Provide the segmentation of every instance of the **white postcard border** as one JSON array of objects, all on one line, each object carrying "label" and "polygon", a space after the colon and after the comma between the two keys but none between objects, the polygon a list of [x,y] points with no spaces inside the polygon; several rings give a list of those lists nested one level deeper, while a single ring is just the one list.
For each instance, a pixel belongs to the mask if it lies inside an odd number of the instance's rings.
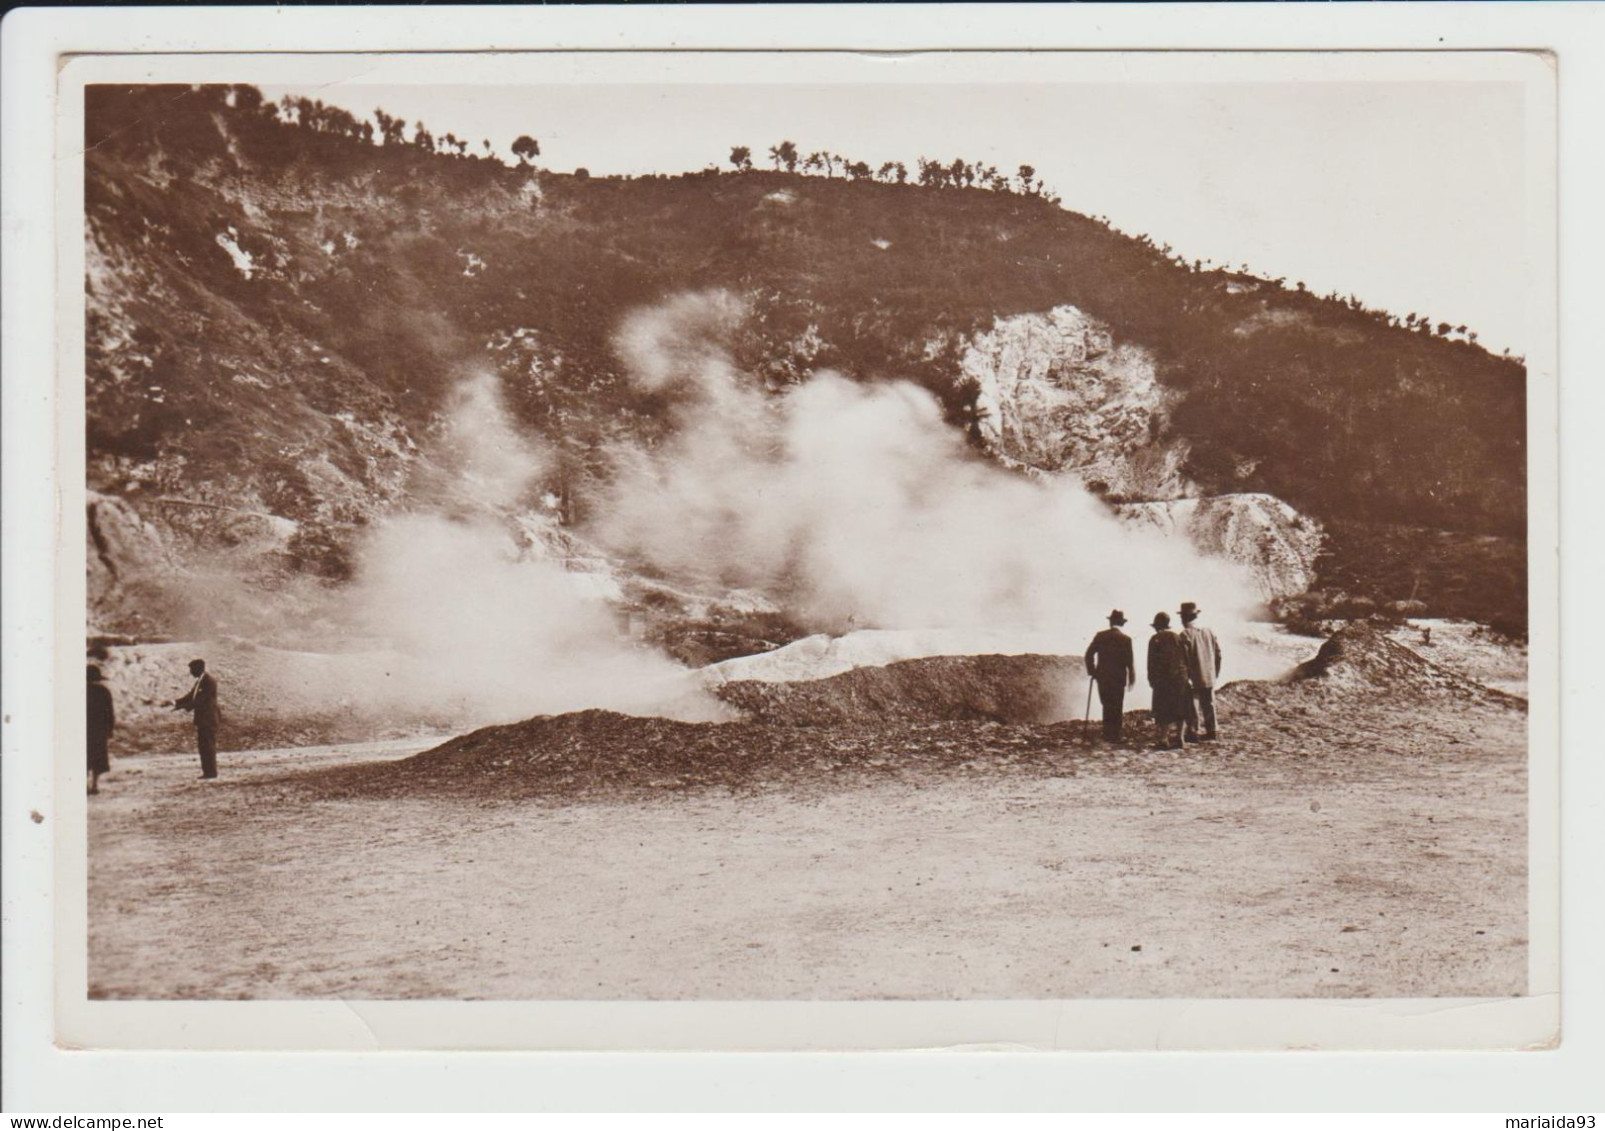
[{"label": "white postcard border", "polygon": [[[783,1047],[807,1047],[809,1037],[799,1037],[796,1023],[781,1015],[833,1009],[867,1010],[887,1017],[906,1007],[910,1019],[907,1023],[900,1019],[890,1021],[880,1040],[863,1041],[834,1039],[812,1047],[864,1047],[866,1044],[882,1047],[952,1047],[959,1043],[973,1046],[981,1042],[995,1047],[1021,1044],[1037,1047],[1064,1047],[1061,1037],[1067,1029],[1074,1033],[1080,1027],[1073,1015],[1077,1007],[1088,1007],[1094,1012],[1128,1008],[1144,1023],[1155,1027],[1153,1039],[1132,1043],[1135,1032],[1128,1034],[1127,1043],[1116,1047],[1176,1048],[1310,1047],[1310,1042],[1295,1040],[1279,1028],[1287,1019],[1272,1016],[1283,1004],[1326,1014],[1335,1033],[1351,1028],[1345,1024],[1355,1019],[1356,1007],[1363,1006],[1359,1013],[1371,1012],[1370,1007],[1381,1008],[1391,1021],[1398,1022],[1396,1033],[1408,1030],[1411,1034],[1401,1045],[1384,1040],[1378,1045],[1375,1037],[1352,1047],[1420,1047],[1420,1035],[1428,1026],[1417,1026],[1415,1022],[1450,1016],[1461,1035],[1478,1030],[1475,1022],[1466,1030],[1468,1010],[1494,1010],[1514,1017],[1513,1009],[1547,1001],[1553,1008],[1555,964],[1535,961],[1532,988],[1539,996],[1506,1003],[1474,1003],[1438,1000],[1420,1003],[1344,1002],[1248,1003],[1251,1012],[1258,1011],[1267,1043],[1257,1044],[1246,1033],[1221,1028],[1225,1020],[1219,1011],[1243,1005],[1235,1002],[1137,1002],[1137,1003],[1112,1003],[1112,1002],[1027,1003],[851,1003],[846,1005],[811,1005],[808,1003],[658,1003],[638,1006],[637,1003],[482,1003],[486,1007],[464,1032],[478,1031],[482,1036],[500,1028],[513,1035],[513,1047],[528,1047],[531,1043],[528,1022],[509,1013],[504,1020],[493,1016],[498,1010],[523,1011],[531,1006],[572,1014],[569,1047],[694,1047],[694,1048]],[[79,1020],[90,1019],[94,1026],[108,1025],[113,1033],[127,1025],[146,1033],[160,1032],[151,1043],[156,1046],[177,1042],[192,1048],[203,1047],[208,1042],[196,1039],[212,1025],[212,1019],[202,1015],[214,1008],[237,1016],[228,1022],[245,1026],[242,1032],[254,1035],[234,1047],[342,1047],[348,1049],[394,1048],[407,1042],[406,1029],[410,1029],[414,1020],[403,1015],[416,1010],[453,1009],[479,1010],[480,1006],[465,1003],[80,1003],[108,1007],[103,1021],[88,1014],[77,1015],[71,1009],[64,1010],[60,1021],[70,1030]],[[24,393],[19,393],[16,374],[26,371],[27,359],[51,355],[48,318],[29,324],[22,321],[18,311],[27,311],[32,300],[32,312],[39,315],[39,296],[25,294],[17,283],[18,268],[10,264],[19,247],[38,249],[50,245],[51,253],[30,259],[33,264],[46,263],[54,254],[54,236],[49,232],[19,228],[10,223],[14,215],[12,190],[22,178],[14,174],[15,138],[21,136],[14,127],[13,112],[17,110],[12,86],[39,76],[35,66],[23,79],[14,81],[17,70],[11,65],[19,39],[13,35],[15,28],[9,20],[7,26],[7,277],[6,286],[6,372],[11,375],[7,382],[7,446],[6,517],[9,544],[21,511],[21,519],[32,532],[42,517],[39,498],[22,494],[17,483],[15,441],[18,439],[16,413],[20,409],[24,420],[40,421],[38,405],[31,402],[34,394],[48,398],[48,390],[37,390],[31,380]],[[15,971],[15,944],[18,944],[16,912],[25,905],[40,908],[40,899],[49,900],[49,892],[27,887],[20,893],[12,891],[18,867],[35,868],[40,855],[36,833],[31,840],[14,835],[18,829],[28,831],[15,820],[18,801],[37,801],[42,782],[35,772],[39,767],[37,754],[19,768],[19,747],[13,744],[14,737],[29,743],[34,751],[51,749],[48,726],[40,724],[36,704],[48,701],[48,690],[40,699],[38,670],[28,673],[32,681],[13,679],[13,663],[8,662],[5,687],[8,712],[19,701],[18,689],[31,687],[33,693],[21,697],[36,707],[25,720],[7,728],[6,752],[13,755],[5,761],[8,807],[6,828],[7,865],[7,971]],[[1550,657],[1555,652],[1554,618],[1544,613],[1557,607],[1558,592],[1552,572],[1538,568],[1548,556],[1542,554],[1542,548],[1557,544],[1558,512],[1553,504],[1547,507],[1534,505],[1531,545],[1533,549],[1533,682],[1535,687],[1561,687],[1559,671]],[[48,518],[66,559],[56,595],[61,616],[57,627],[75,642],[82,635],[82,571],[80,550],[84,531],[82,529],[82,505],[74,505],[74,475],[64,475],[55,483]],[[30,807],[54,820],[37,826],[31,820],[27,823],[38,829],[51,828],[57,838],[55,892],[83,892],[81,848],[78,861],[70,860],[70,853],[62,850],[74,836],[82,845],[82,803],[76,803],[76,821],[72,809],[81,789],[76,763],[60,772],[56,795],[64,804],[47,804],[41,809],[37,803]],[[1551,350],[1547,358],[1536,337],[1528,361],[1535,389],[1530,415],[1533,485],[1542,483],[1554,465],[1556,358]],[[1541,887],[1554,885],[1556,856],[1553,850],[1561,833],[1553,821],[1540,821],[1540,810],[1553,809],[1561,800],[1555,776],[1533,778],[1530,800],[1535,822],[1530,840],[1533,870],[1530,874],[1535,894]],[[53,407],[51,431],[58,425],[63,445],[60,450],[61,468],[77,468],[82,466],[82,419],[81,387],[62,396]],[[694,1039],[682,1035],[695,1027],[673,1020],[674,1013],[704,1009],[733,1010],[727,1018],[741,1028],[745,1039],[708,1039],[707,1032],[696,1032]],[[39,656],[39,638],[25,636],[28,631],[37,633],[37,622],[13,616],[17,607],[9,591],[6,617],[6,651],[8,661],[14,661],[27,654]],[[783,24],[794,29],[798,26],[794,22],[776,21],[758,35],[742,28],[749,23],[745,19],[724,20],[727,10],[721,10],[717,35],[710,22],[697,29],[706,33],[703,40],[747,36],[746,43],[785,38]],[[69,254],[59,262],[63,292],[76,292],[81,309],[82,287],[72,285],[81,278],[82,230],[68,230],[63,221],[63,243]],[[1499,5],[1476,6],[1481,9],[1456,29],[1465,39],[1467,28],[1483,34],[1512,32],[1510,22],[1490,18],[1490,9],[1504,9]],[[1552,905],[1540,912],[1536,901],[1531,940],[1536,960],[1546,936],[1552,943],[1558,936]],[[84,909],[76,900],[57,900],[58,928],[63,940],[72,938],[71,929],[80,926]],[[1382,29],[1382,38],[1389,38],[1386,28],[1391,27],[1395,39],[1412,40],[1405,27],[1411,23],[1441,26],[1442,21],[1406,19],[1401,12],[1380,27],[1361,28],[1360,40],[1367,40],[1366,30],[1375,35]],[[157,19],[158,26],[165,23],[168,40],[160,45],[168,48],[188,44],[192,49],[198,33],[197,24],[184,19],[186,26],[181,30],[174,21]],[[311,33],[317,43],[342,43],[340,29],[350,27],[349,12],[337,19],[334,15]],[[571,21],[559,19],[553,25],[565,25],[572,34],[576,29],[581,37],[600,26],[596,10],[557,13],[579,17]],[[307,1030],[299,1029],[300,1040],[290,1042],[277,1035],[282,1024],[305,1026],[309,1022],[321,1031],[327,1025],[329,1034],[337,1034],[328,1045],[316,1037],[307,1041]],[[57,664],[57,677],[63,686],[76,686],[77,653],[72,649],[60,649],[58,655],[66,657]],[[1207,30],[1200,35],[1199,20],[1170,21],[1167,31],[1156,31],[1154,42],[1174,42],[1179,24],[1191,23],[1194,44],[1209,40]],[[19,565],[11,545],[6,550],[6,581],[8,591],[26,573],[30,583],[37,580],[23,565]],[[1541,282],[1531,292],[1537,317],[1544,317],[1544,310],[1554,311],[1554,289],[1546,295]],[[385,28],[384,47],[408,47],[406,32],[421,26],[415,21],[409,27]],[[239,44],[238,37],[242,32],[241,22],[231,21],[211,42],[225,48]],[[75,987],[82,987],[82,970],[73,970],[70,965],[61,970],[64,1005],[69,1004],[66,996]],[[831,25],[832,31],[842,33],[838,43],[866,42],[862,29],[840,22]],[[1574,765],[1576,758],[1567,758],[1568,792],[1580,781],[1589,781],[1587,764]],[[288,21],[290,28],[280,27],[281,32],[289,30],[291,41],[304,45],[307,40],[294,38],[308,35],[303,20]],[[1539,746],[1539,724],[1546,710],[1536,694],[1534,699],[1534,750]],[[1285,46],[1287,25],[1274,19],[1272,32],[1263,38]],[[104,33],[115,20],[109,18],[132,13],[98,12],[96,33]],[[637,22],[636,34],[659,24],[666,13],[649,11],[650,18]],[[1576,149],[1563,145],[1562,159],[1575,175],[1578,156]],[[59,734],[70,740],[77,710],[67,711]],[[457,1047],[487,1047],[485,1044],[461,1036],[442,1038]],[[619,1039],[621,1022],[626,1029],[639,1024],[635,1032],[649,1035],[641,1040]],[[1028,1020],[1025,1013],[1046,1007],[1053,1011],[1051,1029],[1045,1019],[1050,1015]],[[1523,1015],[1522,1024],[1538,1022],[1535,1032],[1544,1032],[1542,1013]],[[71,1057],[118,1058],[119,1053],[66,1053]],[[156,46],[159,38],[151,35],[148,21],[141,27],[144,43]],[[26,465],[34,473],[48,461],[48,453],[41,460],[36,449],[30,458],[39,462]],[[74,30],[74,43],[92,42],[82,25]],[[419,1018],[438,1034],[442,1031],[439,1018]],[[976,35],[974,42],[982,42],[986,38],[974,25],[975,13],[967,13]],[[888,29],[881,29],[879,43],[895,42],[895,30],[888,39]],[[994,30],[1009,24],[994,17],[984,22]],[[75,347],[81,372],[81,342],[66,344],[70,354]],[[40,136],[32,120],[27,123],[28,136],[35,140]],[[929,26],[916,21],[907,26],[918,26],[930,43]],[[43,438],[37,431],[23,434],[32,436],[34,450]],[[1576,364],[1571,349],[1574,339],[1568,339],[1568,365]],[[995,1018],[981,1012],[998,1006],[1003,1011]],[[1099,1023],[1118,1025],[1120,1020],[1111,1014]],[[62,168],[76,165],[81,179],[81,162],[62,161]],[[156,1009],[150,1017],[137,1016],[134,1010]],[[466,15],[462,10],[451,12],[451,22],[456,25],[460,16]],[[275,41],[268,34],[256,40],[254,46]],[[1318,32],[1314,38],[1305,38],[1304,46],[1322,42]],[[1522,38],[1498,40],[1504,44],[1519,44]],[[1305,36],[1312,32],[1306,20],[1293,21],[1305,24]],[[35,473],[30,484],[38,490],[39,478]],[[1594,167],[1587,175],[1598,177],[1597,158]],[[70,248],[77,247],[76,271]],[[28,91],[34,99],[40,98],[37,87]],[[1219,1034],[1226,1032],[1237,1039],[1222,1040]],[[1578,894],[1577,886],[1572,884],[1568,898]],[[284,15],[312,15],[313,12],[278,13]],[[1502,1034],[1513,1031],[1501,1025],[1495,1026]],[[1580,687],[1568,675],[1568,688]],[[1062,21],[1072,25],[1080,22],[1079,17]],[[1549,726],[1556,724],[1554,712],[1550,711]],[[242,23],[248,26],[253,22],[250,13]],[[986,1039],[988,1033],[997,1033],[996,1041]],[[631,1017],[632,1011],[645,1010],[639,1017]],[[1544,276],[1543,265],[1538,265],[1537,276]],[[1584,348],[1598,351],[1598,346],[1588,343]],[[497,11],[498,25],[506,10]],[[1568,831],[1567,844],[1573,847],[1574,841]],[[12,1066],[12,1052],[7,1053],[8,1067]],[[919,1034],[939,1035],[934,1041]],[[1509,1047],[1508,1035],[1498,1039]],[[422,1047],[441,1047],[428,1041]],[[1577,299],[1569,295],[1569,309]],[[1113,22],[1134,26],[1130,20]],[[1024,1011],[1017,1016],[1009,1016],[1016,1009]],[[1437,8],[1439,15],[1446,14],[1445,7]],[[81,201],[81,183],[75,188]],[[291,1017],[295,1013],[306,1011],[305,1016]],[[1411,46],[1424,46],[1424,43],[1412,41]],[[1572,876],[1585,874],[1567,869]],[[661,1019],[645,1015],[662,1013]],[[1577,484],[1578,480],[1568,476],[1569,483]],[[63,114],[63,120],[70,120],[70,112]],[[1561,420],[1562,431],[1565,430],[1566,418]],[[1553,280],[1555,273],[1552,269],[1547,276]],[[262,34],[264,29],[244,34]],[[1597,766],[1592,780],[1598,781]],[[1551,664],[1547,674],[1542,665]],[[70,449],[76,437],[76,451]],[[1343,21],[1365,24],[1370,21]],[[1544,403],[1550,411],[1540,411]],[[955,22],[961,28],[965,19]],[[38,42],[28,45],[37,50]],[[114,1021],[111,1014],[121,1013]],[[945,32],[955,29],[951,23]],[[978,1042],[974,1034],[983,1034]],[[1598,792],[1594,790],[1596,808]],[[963,1032],[972,1036],[964,1040]],[[9,1015],[6,1024],[12,1028]],[[8,978],[8,986],[16,979]]]}]

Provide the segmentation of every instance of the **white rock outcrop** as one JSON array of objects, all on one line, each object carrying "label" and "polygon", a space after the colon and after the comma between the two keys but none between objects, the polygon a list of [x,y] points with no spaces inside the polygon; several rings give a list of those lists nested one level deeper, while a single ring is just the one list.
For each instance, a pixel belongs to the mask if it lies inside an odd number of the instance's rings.
[{"label": "white rock outcrop", "polygon": [[1152,357],[1141,347],[1114,342],[1107,327],[1073,306],[1063,305],[1044,313],[1029,313],[997,319],[990,330],[975,335],[961,351],[961,375],[978,384],[982,439],[1002,460],[1048,472],[1070,472],[1116,496],[1155,498],[1186,496],[1195,490],[1180,471],[1187,449],[1180,441],[1155,442],[1171,396],[1157,381]]}]

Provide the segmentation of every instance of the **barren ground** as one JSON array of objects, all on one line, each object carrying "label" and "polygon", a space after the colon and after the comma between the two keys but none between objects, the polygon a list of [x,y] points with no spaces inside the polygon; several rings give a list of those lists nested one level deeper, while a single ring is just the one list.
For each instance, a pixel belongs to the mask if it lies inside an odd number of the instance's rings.
[{"label": "barren ground", "polygon": [[484,762],[476,788],[353,789],[401,770],[419,743],[225,754],[220,782],[198,783],[193,754],[121,759],[90,806],[90,993],[107,998],[824,999],[1229,996],[1491,996],[1523,993],[1526,981],[1526,713],[1507,704],[1440,698],[1401,709],[1383,697],[1244,685],[1221,693],[1225,741],[1177,753],[1093,744],[1078,723],[1036,728],[959,722],[924,728],[906,750],[869,758],[836,730],[791,728],[783,741],[829,750],[787,779],[710,786],[684,780],[529,797]]}]

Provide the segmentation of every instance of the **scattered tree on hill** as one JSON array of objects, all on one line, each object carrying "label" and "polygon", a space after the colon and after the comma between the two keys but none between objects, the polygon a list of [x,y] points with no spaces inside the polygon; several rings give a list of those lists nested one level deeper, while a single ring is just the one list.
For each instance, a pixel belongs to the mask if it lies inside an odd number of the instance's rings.
[{"label": "scattered tree on hill", "polygon": [[[888,183],[907,184],[910,170],[900,161],[886,161],[877,166],[826,150],[815,150],[803,156],[792,142],[784,141],[769,148],[768,153],[775,168],[795,172],[800,168],[806,174],[822,174],[831,179],[839,171],[847,178],[855,180],[873,179]],[[979,186],[987,190],[1006,193],[1014,191],[1011,179],[999,171],[996,165],[985,165],[959,157],[946,161],[920,156],[917,160],[917,184],[937,188]],[[1040,197],[1057,207],[1060,197],[1048,192],[1042,179],[1036,176],[1034,167],[1022,164],[1019,168],[1020,190],[1026,194]],[[739,169],[750,168],[750,151],[743,147],[732,147],[730,161]],[[747,153],[745,165],[737,156]]]},{"label": "scattered tree on hill", "polygon": [[541,155],[538,141],[529,135],[520,135],[513,143],[511,149],[512,154],[518,159],[521,166],[533,163],[533,159]]},{"label": "scattered tree on hill", "polygon": [[[325,104],[320,101],[299,96],[286,95],[278,105],[279,118],[283,122],[319,133],[359,140],[364,138],[364,125],[354,115],[340,107]],[[371,138],[371,126],[367,126],[367,136]],[[231,95],[238,101],[238,94]]]},{"label": "scattered tree on hill", "polygon": [[788,172],[794,172],[798,162],[799,156],[796,144],[789,140],[785,140],[769,149],[769,154],[777,170],[783,165]]},{"label": "scattered tree on hill", "polygon": [[420,120],[414,123],[414,131],[413,144],[418,148],[426,151],[433,152],[435,148],[434,137]]},{"label": "scattered tree on hill", "polygon": [[752,168],[751,151],[748,146],[735,146],[730,149],[729,161],[739,171],[743,172],[748,171]]},{"label": "scattered tree on hill", "polygon": [[374,116],[378,124],[380,134],[385,145],[401,145],[405,143],[404,133],[406,124],[404,120],[390,115],[381,108],[375,108]]}]

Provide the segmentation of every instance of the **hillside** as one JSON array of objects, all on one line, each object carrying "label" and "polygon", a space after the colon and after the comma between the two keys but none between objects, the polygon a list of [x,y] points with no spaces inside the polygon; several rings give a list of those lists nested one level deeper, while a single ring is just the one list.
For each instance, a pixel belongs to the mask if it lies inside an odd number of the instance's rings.
[{"label": "hillside", "polygon": [[[243,609],[206,625],[163,603],[160,576],[244,578],[255,592],[340,584],[352,574],[352,541],[380,515],[422,503],[472,513],[440,439],[463,380],[488,371],[523,431],[550,453],[535,484],[503,510],[535,512],[580,535],[601,518],[618,445],[652,451],[665,431],[665,396],[626,381],[616,336],[631,311],[690,293],[731,295],[728,319],[703,328],[762,389],[785,390],[828,368],[860,383],[907,381],[930,391],[977,452],[1020,469],[1077,475],[1113,502],[1264,493],[1325,527],[1330,578],[1316,565],[1315,585],[1376,601],[1456,599],[1443,614],[1524,623],[1525,385],[1523,366],[1459,339],[1405,327],[1358,304],[1175,262],[1161,249],[1031,194],[758,171],[621,179],[564,174],[365,139],[356,124],[312,115],[290,125],[249,87],[94,87],[87,92],[86,155],[89,484],[104,522],[92,525],[92,624],[99,630],[142,633],[249,629]],[[1437,535],[1446,585],[1359,566],[1346,550],[1407,528]],[[727,653],[774,634],[776,610],[758,603],[763,629],[737,630]],[[728,613],[702,618],[729,635]]]}]

